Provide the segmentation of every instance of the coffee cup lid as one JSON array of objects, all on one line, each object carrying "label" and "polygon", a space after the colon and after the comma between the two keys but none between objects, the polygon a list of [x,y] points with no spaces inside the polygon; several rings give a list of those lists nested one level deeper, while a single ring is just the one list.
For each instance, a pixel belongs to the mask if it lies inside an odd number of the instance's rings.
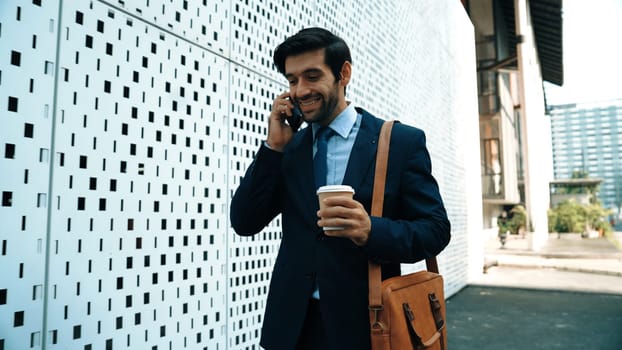
[{"label": "coffee cup lid", "polygon": [[321,193],[334,192],[349,192],[353,193],[355,192],[353,188],[351,186],[347,185],[327,185],[325,186],[321,186],[321,187],[317,189],[317,194]]}]

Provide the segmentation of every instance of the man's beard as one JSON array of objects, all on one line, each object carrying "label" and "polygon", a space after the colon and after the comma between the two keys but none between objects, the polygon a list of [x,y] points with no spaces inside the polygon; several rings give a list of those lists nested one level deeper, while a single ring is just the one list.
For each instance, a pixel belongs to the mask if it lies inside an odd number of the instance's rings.
[{"label": "man's beard", "polygon": [[307,120],[307,118],[304,118],[307,123],[315,123],[324,124],[325,121],[330,120],[334,113],[339,101],[338,98],[339,87],[337,83],[335,83],[334,88],[328,95],[326,101],[322,96],[321,104],[320,108],[316,112],[315,116]]}]

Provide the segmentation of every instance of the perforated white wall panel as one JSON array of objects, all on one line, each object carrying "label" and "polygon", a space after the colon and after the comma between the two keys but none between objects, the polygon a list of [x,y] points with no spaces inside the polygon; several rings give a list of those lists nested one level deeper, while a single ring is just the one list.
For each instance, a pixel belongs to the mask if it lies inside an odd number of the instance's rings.
[{"label": "perforated white wall panel", "polygon": [[228,201],[267,133],[267,117],[273,98],[288,87],[272,65],[273,48],[287,36],[308,25],[324,26],[340,34],[352,46],[355,76],[348,90],[349,99],[381,117],[394,118],[425,129],[434,167],[452,222],[453,242],[440,258],[449,296],[466,284],[468,221],[464,208],[468,200],[464,154],[457,143],[461,119],[470,118],[477,124],[477,108],[464,100],[475,92],[472,27],[458,1],[399,1],[141,0],[93,1],[3,0],[0,4],[0,151],[0,349],[259,349],[258,340],[272,268],[281,237],[279,217],[260,234],[250,238],[237,237],[228,226]]}]

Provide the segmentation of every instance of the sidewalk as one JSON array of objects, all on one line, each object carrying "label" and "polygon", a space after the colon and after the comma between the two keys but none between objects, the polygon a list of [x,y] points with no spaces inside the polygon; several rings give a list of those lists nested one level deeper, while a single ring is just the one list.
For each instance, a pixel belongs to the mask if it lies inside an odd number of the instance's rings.
[{"label": "sidewalk", "polygon": [[485,273],[470,283],[474,285],[514,287],[551,290],[580,291],[602,293],[622,294],[622,252],[619,248],[622,241],[622,232],[616,232],[611,239],[603,238],[583,238],[578,234],[551,234],[544,247],[537,253],[529,249],[529,238],[510,237],[502,249],[498,239],[490,239],[485,248]]},{"label": "sidewalk", "polygon": [[529,249],[529,238],[510,237],[503,248],[497,239],[491,239],[487,244],[485,250],[485,266],[525,267],[534,268],[552,268],[565,271],[593,273],[617,276],[622,276],[622,252],[619,248],[622,241],[622,232],[616,232],[611,239],[604,238],[582,238],[580,234],[551,234],[545,245],[540,251],[536,252]]}]

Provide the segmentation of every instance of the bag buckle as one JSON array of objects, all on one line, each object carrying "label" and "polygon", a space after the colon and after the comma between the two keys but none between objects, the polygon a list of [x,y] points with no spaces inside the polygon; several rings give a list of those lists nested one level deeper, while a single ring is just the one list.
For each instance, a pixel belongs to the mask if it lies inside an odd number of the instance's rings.
[{"label": "bag buckle", "polygon": [[385,326],[378,319],[378,312],[384,310],[383,305],[369,305],[369,310],[373,312],[374,314],[374,318],[371,327],[374,330],[379,330],[381,331],[385,329]]},{"label": "bag buckle", "polygon": [[435,294],[436,293],[429,293],[428,296],[429,301],[431,309],[437,330],[441,330],[445,325],[445,323],[441,310],[441,305]]}]

